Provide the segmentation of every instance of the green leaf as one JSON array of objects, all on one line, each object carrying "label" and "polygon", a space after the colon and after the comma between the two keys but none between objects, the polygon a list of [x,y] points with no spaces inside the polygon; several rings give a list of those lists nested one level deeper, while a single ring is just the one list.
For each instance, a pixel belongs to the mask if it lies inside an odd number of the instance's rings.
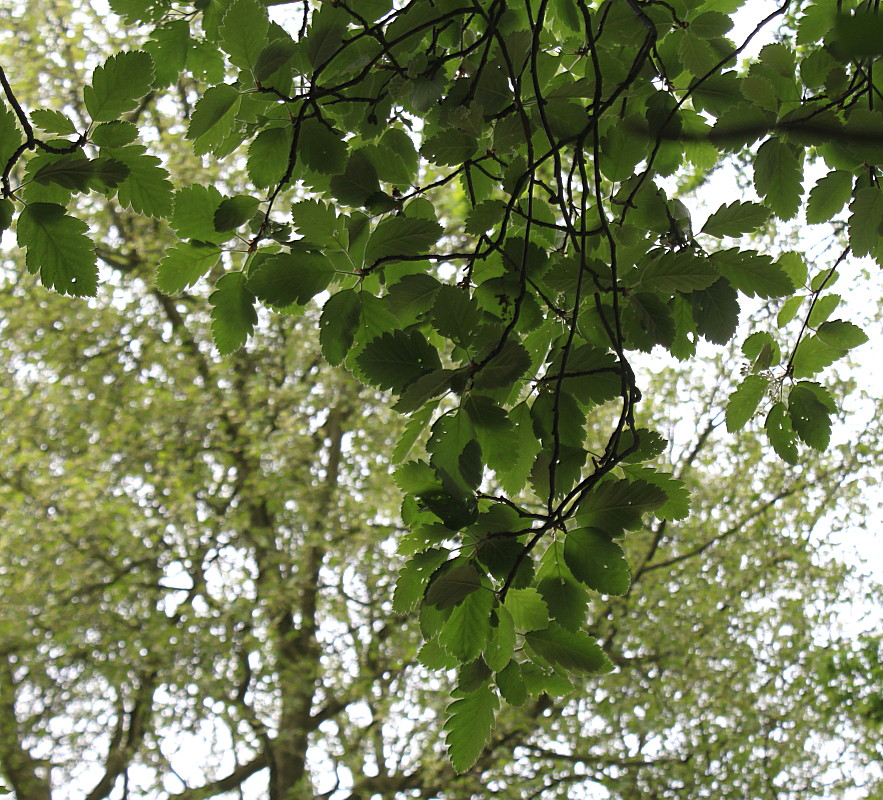
[{"label": "green leaf", "polygon": [[277,185],[282,179],[288,166],[292,140],[290,126],[263,129],[254,140],[248,149],[247,169],[249,177],[256,187],[269,187]]},{"label": "green leaf", "polygon": [[314,15],[308,33],[306,41],[306,54],[310,65],[315,69],[323,68],[340,48],[347,29],[347,16],[339,9],[328,6],[323,6],[320,13]]},{"label": "green leaf", "polygon": [[187,58],[191,43],[190,34],[190,26],[187,20],[177,19],[166,23],[156,28],[151,35],[151,39],[144,46],[145,51],[149,53],[154,64],[155,74],[153,86],[157,88],[164,88],[176,83],[187,64]]},{"label": "green leaf", "polygon": [[495,679],[498,688],[504,700],[512,706],[521,706],[527,701],[528,695],[527,687],[523,677],[521,665],[516,661],[512,660],[501,670],[497,672]]},{"label": "green leaf", "polygon": [[482,477],[481,451],[475,436],[474,428],[470,419],[463,409],[458,410],[440,417],[432,427],[432,433],[425,448],[431,455],[431,465],[463,495],[470,495],[478,486]]},{"label": "green leaf", "polygon": [[606,532],[590,527],[569,531],[565,537],[564,559],[572,574],[589,588],[604,594],[613,595],[625,595],[631,584],[631,575],[627,559],[621,547],[610,539]]},{"label": "green leaf", "polygon": [[711,259],[722,275],[728,280],[731,285],[749,297],[757,296],[763,298],[781,297],[792,294],[795,289],[792,281],[781,266],[773,262],[771,257],[749,250],[728,249],[713,253]]},{"label": "green leaf", "polygon": [[787,220],[792,218],[797,214],[802,194],[803,162],[803,149],[787,144],[780,139],[772,138],[762,144],[758,150],[754,160],[754,183],[758,194],[764,198],[771,209],[780,219]]},{"label": "green leaf", "polygon": [[687,293],[696,290],[706,289],[720,278],[720,274],[709,259],[696,256],[692,252],[685,251],[681,252],[666,252],[648,262],[639,274],[636,289],[646,291],[670,294],[676,291]]},{"label": "green leaf", "polygon": [[447,732],[446,742],[451,763],[457,773],[464,773],[477,761],[489,739],[494,726],[495,714],[499,707],[499,698],[489,686],[484,686],[462,698],[456,700],[448,706],[447,712],[450,716],[443,726]]},{"label": "green leaf", "polygon": [[131,122],[119,120],[101,124],[95,127],[90,136],[92,143],[100,147],[119,147],[127,145],[134,141],[138,135],[137,126]]},{"label": "green leaf", "polygon": [[505,452],[505,458],[495,462],[492,466],[500,483],[509,493],[516,494],[525,486],[537,455],[542,447],[534,431],[529,407],[526,402],[521,402],[508,414],[515,427],[509,437],[509,446]]},{"label": "green leaf", "polygon": [[397,402],[393,405],[393,409],[401,413],[409,413],[420,408],[428,401],[448,391],[454,378],[458,375],[458,370],[440,369],[424,374],[409,384]]},{"label": "green leaf", "polygon": [[503,607],[497,607],[494,611],[494,616],[497,622],[496,626],[492,626],[487,648],[484,655],[485,661],[492,670],[497,671],[502,670],[513,657],[516,644],[516,632],[514,620],[509,612]]},{"label": "green leaf", "polygon": [[469,662],[458,664],[459,668],[457,678],[457,692],[466,693],[474,691],[487,683],[492,673],[483,658],[477,658]]},{"label": "green leaf", "polygon": [[787,299],[783,304],[777,316],[777,325],[780,329],[785,326],[793,320],[806,299],[806,295],[797,295]]},{"label": "green leaf", "polygon": [[265,81],[277,71],[290,62],[297,52],[297,45],[293,40],[286,38],[273,40],[264,47],[259,54],[252,70],[254,77],[257,82]]},{"label": "green leaf", "polygon": [[751,364],[751,371],[755,373],[762,372],[779,363],[781,359],[780,347],[769,332],[763,331],[757,331],[747,337],[742,346],[742,353]]},{"label": "green leaf", "polygon": [[181,239],[193,239],[206,242],[220,243],[231,237],[227,232],[218,232],[215,227],[215,215],[222,201],[221,193],[211,185],[193,185],[178,190],[175,194],[174,211],[171,221],[171,225]]},{"label": "green leaf", "polygon": [[684,66],[695,76],[700,77],[711,71],[721,59],[703,36],[694,34],[692,26],[686,30],[681,31],[678,53]]},{"label": "green leaf", "polygon": [[844,170],[833,170],[819,180],[809,194],[806,213],[807,222],[811,224],[826,222],[840,212],[849,200],[852,193],[853,177],[851,173]]},{"label": "green leaf", "polygon": [[738,323],[740,309],[736,291],[726,279],[720,279],[706,290],[697,291],[690,294],[693,317],[698,334],[715,344],[724,344],[730,340],[735,333]]},{"label": "green leaf", "polygon": [[129,170],[129,176],[117,187],[117,199],[122,206],[131,208],[135,212],[149,216],[166,218],[171,215],[173,207],[172,185],[168,178],[168,174],[161,164],[160,159],[146,153],[146,148],[141,145],[131,145],[121,148],[116,148],[110,151],[113,158],[125,164]]},{"label": "green leaf", "polygon": [[668,498],[663,490],[642,480],[632,481],[622,479],[600,481],[580,503],[576,518],[581,527],[597,528],[603,531],[610,537],[618,536],[625,530],[637,529],[641,526],[643,515],[662,506]]},{"label": "green leaf", "polygon": [[483,313],[474,300],[467,292],[457,287],[449,285],[442,285],[435,294],[435,300],[433,308],[433,326],[439,333],[452,341],[457,345],[468,349],[482,321]]},{"label": "green leaf", "polygon": [[[57,134],[62,136],[77,135],[78,133],[75,125],[69,118],[59,111],[46,109],[36,109],[30,112],[30,119],[33,125],[49,133]],[[16,120],[9,110],[4,108],[3,112],[10,115],[10,119],[14,128]],[[8,123],[2,122],[4,130],[3,138],[7,137],[5,131]]]},{"label": "green leaf", "polygon": [[134,24],[145,22],[156,23],[166,11],[165,4],[159,0],[110,0],[109,5],[112,10],[124,18],[127,22]]},{"label": "green leaf", "polygon": [[441,564],[447,560],[450,554],[449,550],[443,548],[428,550],[415,554],[398,572],[393,600],[393,610],[399,614],[405,614],[414,610],[422,599],[427,585],[431,577]]},{"label": "green leaf", "polygon": [[324,305],[320,319],[320,343],[324,357],[333,367],[340,364],[352,346],[360,315],[360,301],[358,293],[350,288],[338,292],[330,297]]},{"label": "green leaf", "polygon": [[694,18],[689,24],[689,30],[693,33],[704,38],[713,39],[723,35],[733,28],[734,23],[728,14],[717,11],[705,11]]},{"label": "green leaf", "polygon": [[379,259],[395,256],[405,257],[418,255],[428,252],[442,234],[443,228],[436,222],[420,218],[411,218],[400,216],[393,216],[380,222],[370,235],[365,252],[365,264],[370,265],[375,264]]},{"label": "green leaf", "polygon": [[552,623],[547,629],[530,632],[525,635],[525,641],[535,653],[554,667],[558,667],[570,671],[592,674],[611,672],[613,664],[596,642],[585,633],[566,630]]},{"label": "green leaf", "polygon": [[425,510],[437,516],[444,526],[451,531],[458,531],[475,523],[478,517],[478,505],[473,494],[464,496],[454,487],[455,494],[444,489],[422,492],[415,497],[419,509]]},{"label": "green leaf", "polygon": [[859,256],[869,255],[874,251],[880,240],[883,227],[883,190],[875,186],[864,188],[858,191],[854,199],[850,205],[851,213],[849,220],[849,241],[854,255]]},{"label": "green leaf", "polygon": [[93,71],[92,85],[84,88],[84,100],[87,111],[94,122],[111,121],[136,107],[139,99],[149,92],[154,78],[154,67],[152,59],[148,53],[141,51],[132,51],[113,55]]},{"label": "green leaf", "polygon": [[847,350],[860,346],[868,341],[868,337],[862,329],[852,323],[841,320],[833,320],[821,324],[818,328],[816,334],[821,342],[835,348]]},{"label": "green leaf", "polygon": [[785,461],[790,464],[795,465],[799,462],[797,443],[797,435],[793,429],[791,421],[784,403],[778,402],[773,405],[768,414],[764,426],[771,445],[777,454]]},{"label": "green leaf", "polygon": [[486,647],[490,633],[490,616],[495,600],[494,594],[487,590],[481,590],[470,593],[463,601],[454,607],[439,636],[439,641],[445,649],[465,664],[477,658]]},{"label": "green leaf", "polygon": [[490,199],[482,202],[472,208],[467,216],[464,227],[467,232],[476,235],[482,234],[490,230],[504,219],[506,204],[499,199]]},{"label": "green leaf", "polygon": [[654,515],[660,519],[672,521],[687,519],[690,515],[691,493],[684,481],[677,479],[668,472],[660,471],[650,467],[630,466],[625,469],[630,476],[643,480],[663,490],[667,497],[666,503],[654,511]]},{"label": "green leaf", "polygon": [[269,28],[269,19],[265,6],[257,0],[234,0],[227,10],[220,28],[221,46],[228,55],[231,63],[243,70],[254,67],[265,45]]},{"label": "green leaf", "polygon": [[817,298],[810,311],[807,320],[808,325],[812,327],[817,327],[827,320],[830,315],[838,308],[842,299],[840,295],[836,294],[829,294]]},{"label": "green leaf", "polygon": [[741,90],[744,97],[754,105],[771,112],[778,112],[781,102],[777,86],[769,76],[755,68],[741,81]]},{"label": "green leaf", "polygon": [[883,14],[876,10],[871,11],[865,10],[856,10],[851,13],[840,13],[836,14],[834,25],[834,32],[838,47],[851,60],[857,61],[865,58],[883,55]]},{"label": "green leaf", "polygon": [[[563,575],[557,574],[555,576],[541,579],[537,586],[538,590],[546,602],[551,617],[563,628],[574,631],[585,625],[586,621],[589,599],[589,595],[582,586],[575,581]],[[559,573],[563,570],[559,569],[555,573]]]},{"label": "green leaf", "polygon": [[232,272],[221,277],[209,299],[212,309],[212,331],[215,344],[222,355],[231,353],[243,346],[257,321],[257,314],[254,307],[254,297],[246,286],[246,275],[241,272]]},{"label": "green leaf", "polygon": [[742,380],[739,386],[730,396],[725,413],[727,430],[732,433],[741,430],[753,416],[765,394],[770,382],[768,378],[761,375],[749,375]]},{"label": "green leaf", "polygon": [[245,194],[223,199],[215,212],[213,219],[214,227],[217,232],[232,231],[249,221],[254,215],[260,204],[259,199]]},{"label": "green leaf", "polygon": [[0,234],[10,228],[12,224],[15,208],[14,204],[9,198],[2,198],[0,201]]},{"label": "green leaf", "polygon": [[333,176],[330,183],[331,195],[340,202],[353,207],[365,206],[372,198],[381,193],[379,181],[376,170],[364,152],[357,151],[352,153],[342,174]]},{"label": "green leaf", "polygon": [[293,251],[274,255],[262,261],[249,275],[247,284],[250,291],[259,299],[269,305],[281,308],[297,303],[302,306],[328,287],[335,274],[334,268],[329,260],[318,252]]},{"label": "green leaf", "polygon": [[53,184],[58,185],[72,192],[87,192],[90,188],[102,191],[116,187],[129,176],[129,168],[123,163],[110,158],[88,159],[79,152],[63,155],[39,168],[33,177],[34,182],[44,185]]},{"label": "green leaf", "polygon": [[646,157],[648,150],[647,138],[640,135],[623,135],[623,129],[636,129],[640,131],[644,126],[644,121],[638,118],[632,117],[626,119],[615,129],[601,138],[601,157],[599,167],[602,173],[612,181],[623,181],[635,175],[637,164]]},{"label": "green leaf", "polygon": [[338,217],[333,206],[319,201],[311,200],[303,200],[292,205],[292,220],[297,231],[311,242],[329,247],[329,249],[341,249],[346,241],[342,223],[345,221],[345,217]]},{"label": "green leaf", "polygon": [[223,144],[232,131],[241,102],[241,94],[236,87],[226,84],[221,84],[209,88],[196,104],[191,117],[186,136],[194,142],[194,151],[199,155],[215,150]]},{"label": "green leaf", "polygon": [[92,239],[87,234],[88,224],[67,215],[63,206],[49,203],[33,203],[26,206],[19,216],[17,223],[17,235],[19,246],[26,248],[26,266],[32,274],[39,272],[41,284],[62,294],[84,297],[95,296],[97,289],[97,268]]},{"label": "green leaf", "polygon": [[792,388],[788,400],[788,415],[794,430],[803,442],[817,450],[824,451],[829,444],[831,433],[830,409],[819,399],[815,391],[805,382],[801,382]]},{"label": "green leaf", "polygon": [[815,89],[824,86],[830,74],[839,67],[837,60],[826,49],[818,49],[808,53],[800,62],[800,77],[805,86]]},{"label": "green leaf", "polygon": [[511,615],[517,630],[523,632],[542,629],[549,626],[549,611],[545,601],[536,589],[531,588],[523,589],[509,589],[505,599],[504,606]]},{"label": "green leaf", "polygon": [[158,266],[157,275],[157,287],[166,294],[175,294],[194,284],[204,275],[216,266],[220,262],[221,250],[216,244],[198,242],[181,242],[166,251]]},{"label": "green leaf", "polygon": [[771,213],[768,208],[758,203],[746,201],[734,201],[722,206],[710,216],[703,227],[701,232],[717,237],[729,236],[736,237],[749,233],[766,224]]},{"label": "green leaf", "polygon": [[112,158],[100,157],[92,161],[93,176],[88,184],[88,188],[109,194],[108,190],[117,188],[129,175],[129,169],[124,163]]},{"label": "green leaf", "polygon": [[[425,602],[442,610],[453,607],[461,603],[466,597],[482,588],[482,576],[471,561],[460,559],[450,563],[452,566],[438,570],[428,587],[425,596]],[[492,597],[490,590],[483,589],[484,593]]]},{"label": "green leaf", "polygon": [[[656,345],[671,347],[675,334],[674,322],[669,305],[661,300],[657,295],[646,292],[639,292],[629,296],[627,310],[623,316],[624,326],[627,331],[627,336],[630,341],[629,347],[635,347],[648,352]],[[683,280],[685,276],[681,275],[678,280]]]},{"label": "green leaf", "polygon": [[817,336],[811,336],[800,340],[792,359],[792,375],[796,378],[802,378],[811,377],[846,354],[846,350],[829,346]]},{"label": "green leaf", "polygon": [[795,251],[787,251],[780,254],[776,262],[777,266],[781,268],[789,278],[793,286],[798,289],[805,286],[808,280],[808,266],[803,255]]},{"label": "green leaf", "polygon": [[423,316],[433,305],[436,294],[442,285],[435,277],[422,272],[414,275],[406,275],[389,287],[389,291],[385,298],[388,307],[404,324],[413,323]]},{"label": "green leaf", "polygon": [[425,139],[421,148],[422,155],[430,161],[440,166],[458,166],[469,160],[477,151],[478,143],[475,137],[462,131],[448,130],[429,137]]},{"label": "green leaf", "polygon": [[462,401],[462,406],[475,426],[480,431],[492,431],[504,435],[508,442],[512,431],[513,425],[505,410],[487,396],[471,393]]},{"label": "green leaf", "polygon": [[385,333],[369,342],[356,359],[358,366],[368,381],[379,388],[392,390],[399,393],[410,383],[422,375],[440,368],[441,364],[437,351],[418,330],[407,332],[396,330]]},{"label": "green leaf", "polygon": [[347,164],[348,147],[338,133],[316,119],[306,119],[301,123],[298,140],[298,155],[309,168],[317,172],[328,175],[334,175],[344,170]]},{"label": "green leaf", "polygon": [[384,155],[383,159],[377,163],[378,176],[382,180],[401,185],[407,185],[412,183],[417,175],[419,160],[418,154],[411,136],[403,130],[394,127],[389,129],[383,134],[378,145],[378,151]]},{"label": "green leaf", "polygon": [[478,389],[493,389],[510,385],[524,374],[530,366],[531,362],[530,356],[526,349],[519,343],[510,338],[505,343],[498,353],[486,363],[474,375],[474,386]]},{"label": "green leaf", "polygon": [[436,639],[432,639],[425,642],[418,651],[417,658],[420,663],[429,669],[438,670],[455,669],[459,664],[458,660],[443,649]]},{"label": "green leaf", "polygon": [[427,404],[421,409],[413,414],[400,435],[393,451],[391,460],[393,464],[399,464],[407,458],[417,441],[423,434],[428,427],[438,403],[436,400],[435,402]]},{"label": "green leaf", "polygon": [[717,118],[730,108],[743,101],[742,81],[733,70],[711,76],[700,84],[694,84],[692,95],[694,109],[707,111]]}]

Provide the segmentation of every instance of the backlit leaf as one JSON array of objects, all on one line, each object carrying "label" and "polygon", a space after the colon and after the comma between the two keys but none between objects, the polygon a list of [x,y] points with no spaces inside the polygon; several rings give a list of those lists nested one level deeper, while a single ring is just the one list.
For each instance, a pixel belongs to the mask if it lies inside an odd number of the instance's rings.
[{"label": "backlit leaf", "polygon": [[615,595],[623,595],[628,591],[631,581],[630,569],[623,550],[617,543],[613,542],[605,532],[590,527],[569,531],[565,537],[564,559],[572,574],[589,588],[604,594]]},{"label": "backlit leaf", "polygon": [[733,432],[740,431],[756,412],[764,396],[769,385],[769,379],[761,375],[747,375],[735,391],[730,395],[726,410],[726,423],[728,431]]},{"label": "backlit leaf", "polygon": [[830,440],[831,431],[830,410],[819,399],[816,394],[808,384],[800,383],[791,389],[788,399],[788,413],[793,429],[802,441],[817,450],[822,451],[826,449]]},{"label": "backlit leaf", "polygon": [[772,138],[763,143],[758,150],[754,162],[754,183],[758,193],[764,198],[771,209],[780,219],[787,220],[792,218],[796,215],[802,195],[803,162],[803,151],[776,138]]},{"label": "backlit leaf", "polygon": [[430,578],[437,568],[446,561],[450,553],[445,549],[431,549],[416,554],[399,570],[393,600],[393,608],[398,613],[403,614],[414,610],[422,598]]},{"label": "backlit leaf", "polygon": [[328,287],[334,275],[334,268],[326,257],[317,252],[293,251],[278,254],[265,259],[249,274],[247,285],[249,289],[257,298],[270,305],[283,308],[294,303],[301,305],[305,304]]},{"label": "backlit leaf", "polygon": [[233,64],[242,69],[249,69],[254,67],[264,46],[269,26],[269,20],[265,6],[257,0],[234,0],[225,13],[220,30],[222,47]]},{"label": "backlit leaf", "polygon": [[506,596],[504,606],[510,613],[517,629],[521,632],[543,629],[549,625],[549,611],[545,601],[536,589],[532,588],[524,589],[510,589]]},{"label": "backlit leaf", "polygon": [[454,607],[439,636],[439,641],[446,650],[457,657],[463,663],[470,662],[479,656],[487,644],[491,628],[490,617],[495,598],[492,592],[481,589],[467,595],[462,601]]},{"label": "backlit leaf", "polygon": [[852,192],[853,176],[845,170],[833,170],[819,180],[809,194],[806,214],[807,222],[811,224],[825,222],[829,220],[843,209],[844,205],[849,201]]},{"label": "backlit leaf", "polygon": [[641,526],[643,515],[660,507],[666,502],[667,498],[663,490],[642,480],[632,481],[623,479],[601,481],[587,495],[580,504],[576,519],[581,526],[598,528],[611,537],[619,536],[624,530],[632,530]]},{"label": "backlit leaf", "polygon": [[396,216],[381,221],[371,234],[365,252],[365,260],[368,265],[375,263],[380,259],[395,256],[414,256],[428,251],[441,235],[443,231],[438,223],[425,219]]},{"label": "backlit leaf", "polygon": [[464,773],[476,762],[489,739],[494,726],[495,714],[499,706],[499,698],[490,687],[484,686],[450,704],[447,709],[449,717],[444,726],[446,732],[446,742],[451,763],[458,773]]},{"label": "backlit leaf", "polygon": [[157,268],[157,288],[167,294],[175,294],[194,284],[220,262],[221,250],[217,245],[195,241],[197,242],[181,242],[166,251]]},{"label": "backlit leaf", "polygon": [[419,331],[413,330],[407,333],[397,330],[388,332],[368,343],[356,359],[360,368],[369,382],[378,387],[400,392],[412,381],[424,374],[441,367],[441,363],[437,352]]},{"label": "backlit leaf", "polygon": [[591,674],[610,672],[613,668],[613,664],[595,641],[585,633],[566,630],[552,623],[547,629],[527,633],[524,638],[532,650],[554,667]]},{"label": "backlit leaf", "polygon": [[89,226],[84,222],[66,214],[63,206],[47,203],[32,203],[25,207],[19,216],[17,224],[18,244],[26,249],[26,265],[32,274],[39,273],[41,284],[62,294],[84,297],[96,295],[98,272],[92,239],[86,235]]},{"label": "backlit leaf", "polygon": [[139,99],[148,93],[152,85],[154,74],[153,61],[148,53],[141,51],[130,51],[116,54],[108,58],[103,64],[94,70],[91,85],[84,88],[84,100],[86,109],[94,122],[101,122],[113,120],[122,114],[135,108]]},{"label": "backlit leaf", "polygon": [[702,229],[703,233],[718,237],[726,236],[737,237],[755,230],[763,225],[768,221],[770,214],[769,209],[758,203],[747,201],[735,201],[722,206],[709,217]]},{"label": "backlit leaf", "polygon": [[245,344],[257,321],[257,314],[254,307],[254,297],[246,286],[246,275],[241,272],[232,272],[221,277],[209,299],[212,306],[212,332],[216,346],[222,355],[232,353]]}]

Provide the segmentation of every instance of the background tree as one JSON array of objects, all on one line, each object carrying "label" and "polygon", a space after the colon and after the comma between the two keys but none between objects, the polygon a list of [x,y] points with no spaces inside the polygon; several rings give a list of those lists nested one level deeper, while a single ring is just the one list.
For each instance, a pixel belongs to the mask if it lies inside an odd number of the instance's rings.
[{"label": "background tree", "polygon": [[[501,716],[494,736],[476,766],[457,778],[445,763],[440,737],[446,686],[420,663],[438,668],[440,655],[420,648],[417,619],[391,610],[394,493],[379,469],[392,432],[381,408],[343,372],[320,371],[309,324],[264,331],[272,347],[240,354],[235,363],[202,354],[190,336],[207,337],[195,327],[167,331],[132,272],[93,309],[50,296],[45,298],[46,329],[34,330],[32,312],[17,288],[4,294],[4,390],[3,548],[4,716],[0,736],[0,763],[18,798],[152,796],[158,791],[185,798],[222,796],[244,784],[246,796],[425,797],[484,796],[489,786],[501,797],[571,797],[603,786],[614,798],[694,796],[818,797],[862,783],[861,764],[875,756],[874,717],[862,708],[843,663],[865,652],[834,633],[830,616],[851,592],[846,566],[818,559],[814,528],[860,512],[863,468],[879,459],[878,431],[807,467],[799,481],[764,453],[758,437],[721,434],[721,401],[683,375],[660,374],[660,392],[679,390],[686,416],[704,396],[707,409],[689,439],[673,436],[672,468],[697,487],[691,521],[673,519],[635,533],[629,555],[635,569],[629,595],[590,604],[590,627],[618,668],[608,675],[558,689]],[[66,337],[67,325],[89,334]],[[673,423],[674,396],[664,405]]]},{"label": "background tree", "polygon": [[[675,62],[641,45],[634,70],[608,81],[637,36],[648,37],[645,9],[610,3],[583,21],[589,49],[552,68],[540,12],[433,6],[368,9],[397,33],[326,3],[294,46],[270,23],[268,47],[250,52],[259,5],[204,6],[204,30],[167,17],[146,48],[104,63],[85,95],[66,98],[67,123],[50,111],[28,117],[52,133],[65,125],[89,135],[41,147],[7,115],[7,135],[43,150],[7,194],[26,203],[17,233],[43,283],[70,293],[91,294],[93,275],[79,228],[61,206],[77,191],[104,190],[85,201],[107,275],[91,315],[57,298],[43,299],[45,316],[79,335],[60,339],[48,324],[28,338],[24,281],[9,295],[7,403],[31,437],[14,440],[7,476],[9,630],[0,763],[20,798],[50,795],[44,757],[53,759],[57,786],[87,784],[94,799],[152,784],[184,797],[216,796],[255,776],[274,799],[339,789],[340,796],[465,796],[491,784],[514,798],[529,790],[551,797],[594,782],[621,796],[725,791],[812,796],[836,774],[825,750],[809,758],[799,746],[829,737],[839,697],[858,709],[835,733],[857,765],[866,756],[867,690],[849,680],[874,647],[818,655],[808,622],[841,591],[843,575],[813,563],[808,535],[863,463],[876,439],[806,460],[799,477],[767,459],[755,438],[720,446],[709,427],[673,451],[640,426],[674,411],[672,396],[644,380],[644,418],[627,350],[661,344],[687,358],[699,333],[716,342],[736,331],[735,294],[786,295],[801,274],[800,261],[729,250],[711,256],[692,242],[678,205],[625,179],[662,152],[677,163],[695,131],[662,135],[619,163],[611,109],[637,104],[649,124],[662,99],[641,70]],[[813,374],[862,338],[848,323],[825,323],[827,268],[811,288],[813,344],[771,381],[777,341],[763,333],[744,348],[752,371],[726,408],[729,428],[746,423],[770,386]],[[414,461],[397,472],[410,534],[397,537],[400,555],[412,555],[391,609],[390,534],[396,514],[381,479],[393,446],[375,394],[319,363],[310,300],[334,286],[320,319],[322,354],[380,387],[399,391],[398,409],[415,412],[405,436],[421,445],[437,407],[425,462]],[[235,158],[208,183],[197,161],[170,144],[178,120],[188,117],[197,150],[222,155],[249,135],[248,180],[278,201],[293,180],[369,211],[336,218],[328,206],[297,196],[290,220],[245,194]],[[796,460],[796,436],[821,449],[831,407],[829,392],[805,381],[771,409],[767,430],[782,457]],[[652,22],[687,55],[705,39],[722,49],[720,14],[686,7]],[[201,774],[176,785],[168,746],[188,731],[218,734]],[[718,210],[704,230],[720,237],[760,227],[768,215],[756,202]],[[422,176],[404,127],[424,91],[445,101],[426,108]],[[525,165],[500,156],[507,124],[552,148],[539,162],[527,135]],[[130,142],[133,120],[186,186],[172,198],[156,159]],[[439,731],[448,680],[458,686],[447,740],[459,777],[440,759]],[[467,209],[467,228],[451,223],[441,245],[472,250],[428,251],[441,233],[425,198],[453,217]],[[702,463],[716,478],[698,491],[689,525],[683,480]],[[436,573],[420,618],[428,642],[419,655],[413,612],[433,571],[459,548],[447,571]],[[667,97],[698,96],[697,62],[673,75]],[[225,362],[207,346],[209,325],[221,350],[233,350],[256,323],[261,339]],[[788,217],[794,181],[761,192],[779,216]],[[218,248],[259,209],[246,253]],[[50,46],[68,75],[85,54],[65,39]],[[418,258],[464,266],[459,289]],[[389,100],[392,129],[354,111]],[[401,67],[396,58],[421,53],[428,43],[441,64]],[[300,316],[257,317],[252,295]],[[6,97],[41,106],[24,75]],[[615,665],[622,670],[588,687],[577,673]],[[56,599],[41,592],[64,564],[70,577]],[[667,115],[696,126],[701,117],[678,99]],[[180,245],[161,227],[120,208],[170,218]],[[319,82],[341,47],[348,60],[330,85]],[[612,535],[629,527],[630,577]],[[534,45],[516,75],[507,59],[519,42]],[[761,696],[754,708],[732,704],[732,686]],[[272,85],[289,66],[302,98]],[[509,617],[521,635],[514,660],[503,638]],[[729,72],[721,79],[745,92],[761,82]],[[42,537],[31,535],[34,508],[53,524]],[[487,109],[505,83],[515,108]],[[135,4],[127,12],[158,19],[168,8]],[[240,83],[224,83],[219,40]],[[821,665],[838,685],[830,695],[812,671]],[[842,108],[869,86],[859,70]],[[761,59],[765,78],[784,50],[773,48]],[[177,79],[173,55],[184,51],[190,75]],[[510,704],[489,732],[498,691]],[[719,417],[723,395],[704,396],[711,418]],[[625,599],[589,602],[585,586]],[[330,761],[340,787],[318,785]],[[775,136],[764,153],[796,153]],[[665,629],[639,627],[665,609]],[[24,148],[8,158],[7,179],[19,167]],[[654,509],[659,520],[644,530],[640,512]],[[476,190],[490,171],[503,185]],[[548,29],[575,24],[564,10]],[[313,239],[292,241],[288,221]],[[539,554],[536,582],[523,566]],[[339,136],[355,120],[360,139]],[[192,105],[203,78],[214,84]],[[403,200],[393,188],[417,181]],[[463,176],[464,193],[443,189]],[[772,570],[795,564],[788,581]],[[685,668],[683,650],[702,660]]]}]

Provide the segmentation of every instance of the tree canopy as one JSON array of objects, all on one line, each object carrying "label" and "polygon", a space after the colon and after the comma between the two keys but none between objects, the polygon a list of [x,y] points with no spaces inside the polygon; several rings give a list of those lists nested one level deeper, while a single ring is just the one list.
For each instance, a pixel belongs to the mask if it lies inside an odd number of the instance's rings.
[{"label": "tree canopy", "polygon": [[[805,538],[782,531],[774,551],[765,537],[768,511],[808,532],[831,507],[844,479],[877,453],[870,443],[829,451],[832,426],[847,386],[830,366],[867,339],[830,288],[851,256],[881,259],[883,125],[874,73],[881,17],[861,3],[782,4],[738,41],[728,38],[741,2],[367,0],[285,4],[114,0],[106,58],[62,48],[67,96],[9,68],[1,72],[2,221],[22,248],[12,301],[46,317],[30,345],[18,332],[7,372],[10,413],[28,414],[23,397],[44,397],[22,421],[44,437],[8,468],[9,507],[63,520],[55,541],[21,539],[12,550],[24,568],[42,547],[68,566],[75,584],[52,609],[26,590],[13,641],[69,642],[27,691],[51,704],[92,704],[118,720],[94,799],[108,795],[138,752],[162,760],[144,709],[163,685],[196,730],[203,714],[185,699],[188,671],[211,668],[196,698],[223,697],[239,782],[216,778],[180,797],[210,797],[268,768],[274,800],[304,781],[310,736],[360,699],[378,720],[399,701],[434,710],[397,732],[383,731],[374,759],[398,736],[398,770],[353,794],[471,789],[510,739],[540,764],[559,764],[548,704],[596,674],[652,656],[644,683],[679,670],[664,649],[667,627],[689,629],[692,604],[761,613],[792,631],[817,585]],[[732,434],[757,421],[764,434],[718,445],[705,465],[715,480],[689,493],[688,478],[715,430],[700,427],[683,447],[660,422],[676,409],[673,390],[638,366],[662,350],[680,363],[680,380],[729,386],[723,418]],[[729,652],[708,652],[754,691],[762,658],[770,680],[803,681],[816,645],[803,637],[786,646],[761,627]],[[711,547],[717,558],[792,561],[801,588],[742,584],[735,600],[711,593],[701,571],[684,574]],[[639,694],[629,693],[620,739],[581,759],[637,795],[657,764],[630,762],[630,736],[643,736]],[[830,223],[840,250],[815,262],[769,241],[776,224]],[[7,729],[0,744],[3,767],[21,799],[50,791],[27,745]],[[675,703],[667,730],[685,738],[683,785],[722,724],[715,714],[680,717]],[[703,210],[690,194],[728,164],[750,173],[754,193]],[[52,495],[52,481],[72,474],[95,505],[67,512]],[[392,588],[381,567],[389,553],[361,524],[395,530],[395,550],[406,559]],[[110,298],[94,323],[69,310],[76,301],[44,294],[24,273],[60,295]],[[430,722],[442,712],[452,770],[431,758]],[[566,735],[585,744],[598,710],[576,704]],[[109,530],[136,516],[126,543],[81,536],[104,517]],[[794,714],[829,701],[810,680],[796,689]],[[38,667],[13,660],[3,682],[8,699]],[[120,644],[106,664],[82,664],[94,637]],[[324,751],[355,775],[344,733],[334,733]],[[199,661],[147,660],[164,637]],[[390,462],[404,500],[397,510],[377,487]],[[425,699],[454,670],[453,698],[444,711]],[[65,598],[94,605],[95,629],[68,615]],[[778,35],[745,62],[741,57],[762,29],[781,23]],[[725,588],[752,576],[712,560]],[[414,617],[426,643],[400,637],[396,622]],[[508,778],[557,792],[540,769]],[[95,748],[109,730],[99,722],[76,734]],[[379,410],[384,401],[410,419],[399,428]],[[650,609],[662,620],[654,632],[632,619]],[[679,692],[704,708],[703,682]],[[791,731],[770,712],[758,730]],[[391,662],[413,666],[422,679],[411,684]],[[723,354],[714,371],[703,366],[709,345]],[[48,721],[29,736],[65,738]],[[787,508],[798,486],[819,495]],[[704,392],[708,411],[721,408],[720,392]],[[853,661],[832,660],[827,668],[846,675]],[[617,703],[613,682],[594,701]],[[240,607],[253,607],[260,620],[243,624]],[[116,697],[84,699],[105,684]],[[757,757],[757,740],[746,739],[744,758]],[[168,597],[178,572],[191,582]],[[806,797],[825,773],[809,771]],[[709,651],[731,640],[717,629]]]}]

